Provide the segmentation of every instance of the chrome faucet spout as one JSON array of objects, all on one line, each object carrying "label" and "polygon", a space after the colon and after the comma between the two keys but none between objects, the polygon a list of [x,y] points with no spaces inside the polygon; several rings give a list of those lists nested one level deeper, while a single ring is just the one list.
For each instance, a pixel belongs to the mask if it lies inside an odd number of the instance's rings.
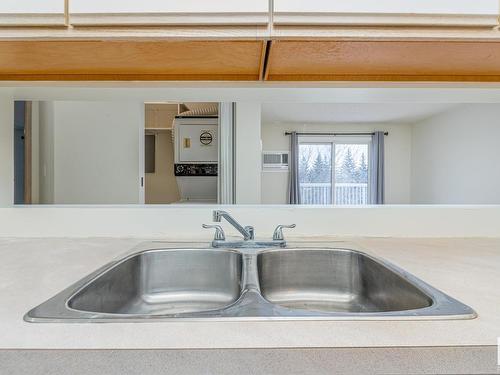
[{"label": "chrome faucet spout", "polygon": [[221,210],[213,210],[213,222],[221,222],[223,218],[237,230],[241,233],[245,241],[252,240],[254,239],[254,228],[251,226],[243,226],[236,221],[230,214],[225,211]]}]

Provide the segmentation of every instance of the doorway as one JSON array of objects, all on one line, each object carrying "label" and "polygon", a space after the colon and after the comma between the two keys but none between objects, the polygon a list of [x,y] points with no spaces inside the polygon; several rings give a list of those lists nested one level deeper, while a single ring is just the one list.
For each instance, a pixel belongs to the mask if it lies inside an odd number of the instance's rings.
[{"label": "doorway", "polygon": [[218,190],[218,156],[219,152],[218,133],[218,103],[202,103],[158,102],[156,103],[145,103],[145,123],[144,136],[142,141],[144,146],[144,200],[146,204],[217,204]]}]

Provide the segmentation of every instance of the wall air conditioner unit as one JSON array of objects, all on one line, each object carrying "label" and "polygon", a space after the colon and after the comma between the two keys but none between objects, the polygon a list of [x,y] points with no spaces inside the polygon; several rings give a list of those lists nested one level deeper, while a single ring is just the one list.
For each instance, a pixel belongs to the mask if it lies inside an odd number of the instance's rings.
[{"label": "wall air conditioner unit", "polygon": [[268,171],[284,171],[288,170],[289,154],[288,152],[278,151],[265,151],[262,158],[263,164],[263,170]]}]

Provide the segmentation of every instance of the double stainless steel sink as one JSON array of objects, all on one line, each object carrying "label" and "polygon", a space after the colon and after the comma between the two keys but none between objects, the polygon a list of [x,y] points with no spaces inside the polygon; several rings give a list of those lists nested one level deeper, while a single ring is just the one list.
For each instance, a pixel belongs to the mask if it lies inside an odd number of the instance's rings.
[{"label": "double stainless steel sink", "polygon": [[225,249],[203,248],[168,248],[159,244],[138,250],[106,265],[27,313],[24,320],[31,322],[110,322],[188,319],[194,320],[207,319],[353,319],[468,319],[476,316],[472,309],[396,266],[360,251],[350,249],[321,247],[272,249],[264,248]]}]

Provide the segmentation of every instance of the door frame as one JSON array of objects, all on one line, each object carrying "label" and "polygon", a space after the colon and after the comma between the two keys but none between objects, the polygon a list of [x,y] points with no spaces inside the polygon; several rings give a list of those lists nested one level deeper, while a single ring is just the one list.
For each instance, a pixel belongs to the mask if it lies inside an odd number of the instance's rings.
[{"label": "door frame", "polygon": [[144,205],[145,203],[145,144],[146,110],[146,103],[143,103],[141,107],[141,116],[142,122],[140,120],[138,132],[139,130],[138,142],[139,140],[138,150],[139,154],[138,172],[139,182],[138,180],[139,187],[138,194],[138,204]]},{"label": "door frame", "polygon": [[24,124],[24,204],[32,204],[32,101],[25,101]]}]

